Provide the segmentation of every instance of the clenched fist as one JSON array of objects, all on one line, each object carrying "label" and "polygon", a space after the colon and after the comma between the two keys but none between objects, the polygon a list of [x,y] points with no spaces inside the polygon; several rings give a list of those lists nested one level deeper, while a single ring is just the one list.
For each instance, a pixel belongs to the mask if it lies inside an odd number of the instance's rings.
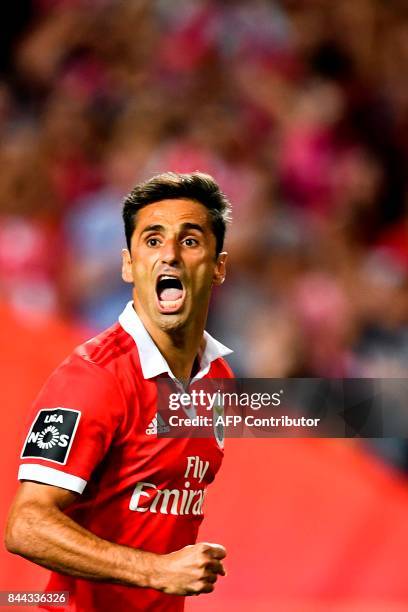
[{"label": "clenched fist", "polygon": [[214,589],[214,585],[219,575],[225,576],[225,571],[221,561],[226,555],[226,550],[222,545],[203,542],[187,546],[180,550],[156,558],[155,569],[156,578],[152,587],[169,594],[182,595],[197,595],[203,593],[211,593]]}]

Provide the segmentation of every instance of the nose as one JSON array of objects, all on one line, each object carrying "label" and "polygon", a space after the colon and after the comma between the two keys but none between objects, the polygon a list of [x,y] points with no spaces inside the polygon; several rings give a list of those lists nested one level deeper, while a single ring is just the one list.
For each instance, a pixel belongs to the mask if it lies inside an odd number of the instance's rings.
[{"label": "nose", "polygon": [[161,252],[161,258],[162,262],[173,266],[179,264],[179,254],[178,241],[174,238],[166,240],[166,241],[163,245]]}]

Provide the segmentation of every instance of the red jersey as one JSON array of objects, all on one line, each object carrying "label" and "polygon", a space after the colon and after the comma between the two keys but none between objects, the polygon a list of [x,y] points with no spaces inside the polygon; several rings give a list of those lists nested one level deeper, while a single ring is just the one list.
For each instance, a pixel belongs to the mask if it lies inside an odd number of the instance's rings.
[{"label": "red jersey", "polygon": [[[199,526],[203,517],[202,508],[205,490],[220,467],[223,451],[217,438],[188,438],[174,439],[158,437],[157,396],[156,377],[174,375],[129,302],[119,319],[119,323],[79,347],[51,376],[40,393],[34,405],[27,437],[22,452],[18,478],[57,486],[82,494],[65,512],[75,521],[96,535],[112,542],[161,554],[172,552],[196,541]],[[89,581],[52,573],[48,590],[70,591],[70,609],[79,612],[109,612],[113,609],[132,611],[140,610],[177,611],[184,609],[184,597],[168,595],[152,589],[143,589]],[[205,332],[205,349],[199,357],[200,369],[195,378],[231,378],[233,373],[221,357],[232,352]]]}]

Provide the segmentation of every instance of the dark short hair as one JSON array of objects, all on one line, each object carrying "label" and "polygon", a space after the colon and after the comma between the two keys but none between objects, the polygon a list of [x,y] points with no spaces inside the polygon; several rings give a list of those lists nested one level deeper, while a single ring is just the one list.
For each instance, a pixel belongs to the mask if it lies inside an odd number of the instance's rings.
[{"label": "dark short hair", "polygon": [[154,176],[146,182],[136,185],[124,201],[123,210],[123,216],[127,246],[130,251],[131,238],[135,227],[135,218],[138,211],[147,205],[167,199],[187,199],[195,201],[205,206],[210,214],[212,230],[216,239],[216,255],[222,252],[227,224],[230,220],[231,206],[227,198],[221,191],[217,183],[210,175],[199,172],[195,172],[187,174],[183,174],[168,172]]}]

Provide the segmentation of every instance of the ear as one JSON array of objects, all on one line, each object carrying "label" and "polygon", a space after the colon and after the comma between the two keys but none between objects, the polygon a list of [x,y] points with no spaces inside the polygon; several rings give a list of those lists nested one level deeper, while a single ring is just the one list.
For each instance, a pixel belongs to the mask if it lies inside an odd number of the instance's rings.
[{"label": "ear", "polygon": [[125,282],[129,283],[133,283],[132,262],[130,253],[128,249],[123,249],[122,252],[122,278]]},{"label": "ear", "polygon": [[226,274],[226,264],[228,253],[226,252],[222,252],[218,255],[215,267],[213,277],[213,284],[220,285],[224,282]]}]

